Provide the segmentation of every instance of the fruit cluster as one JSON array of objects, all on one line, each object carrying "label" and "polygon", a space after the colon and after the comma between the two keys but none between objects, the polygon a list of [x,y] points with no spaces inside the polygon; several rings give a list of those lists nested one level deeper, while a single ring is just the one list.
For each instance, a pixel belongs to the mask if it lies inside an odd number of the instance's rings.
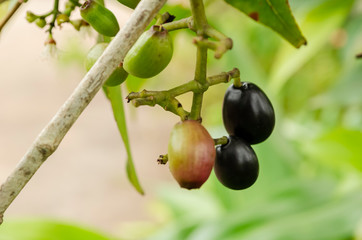
[{"label": "fruit cluster", "polygon": [[262,142],[268,138],[272,132],[275,124],[275,117],[274,110],[270,101],[263,91],[253,83],[243,82],[239,88],[232,84],[226,92],[223,104],[223,119],[224,125],[229,135],[229,142],[225,145],[217,146],[216,151],[216,157],[214,170],[217,177],[222,184],[229,188],[237,190],[247,188],[254,184],[258,176],[259,170],[258,160],[256,154],[249,144],[256,144]]},{"label": "fruit cluster", "polygon": [[259,170],[259,166],[257,157],[250,144],[256,144],[261,142],[269,137],[274,127],[275,121],[275,114],[271,103],[263,91],[253,83],[243,82],[239,88],[232,84],[228,89],[225,95],[223,105],[223,119],[225,127],[229,135],[227,143],[223,145],[218,145],[215,149],[213,140],[207,131],[199,122],[191,120],[184,121],[177,124],[172,131],[168,149],[168,158],[170,171],[181,187],[189,189],[198,188],[207,180],[213,167],[216,175],[220,182],[225,186],[231,189],[238,190],[247,188],[254,184],[258,176]]},{"label": "fruit cluster", "polygon": [[[232,40],[220,32],[208,25],[204,14],[198,14],[194,11],[193,16],[173,22],[175,17],[167,13],[157,15],[155,24],[141,35],[137,41],[128,52],[124,59],[104,83],[104,88],[119,86],[131,75],[141,78],[150,78],[157,75],[166,68],[172,58],[173,52],[173,43],[168,31],[187,29],[194,31],[198,36],[193,41],[197,48],[197,56],[195,77],[192,81],[166,91],[144,91],[137,93],[131,93],[127,96],[128,102],[132,101],[135,106],[146,105],[155,106],[156,104],[177,115],[181,118],[181,122],[177,124],[172,131],[168,149],[168,155],[158,162],[164,163],[169,162],[170,171],[181,187],[189,189],[198,188],[206,181],[213,169],[220,182],[227,187],[233,189],[244,189],[249,187],[256,181],[259,171],[259,166],[257,157],[250,145],[260,143],[269,137],[274,127],[275,121],[274,111],[271,103],[263,91],[253,83],[241,83],[239,70],[235,68],[231,71],[208,77],[206,76],[207,54],[208,49],[215,50],[215,58],[219,58],[234,45]],[[82,5],[78,0],[67,0],[66,7],[63,12],[59,11],[57,0],[54,9],[45,15],[37,15],[27,12],[27,20],[31,22],[35,21],[38,26],[42,27],[49,25],[49,39],[55,43],[51,33],[56,21],[59,27],[64,23],[71,23],[77,30],[84,25],[89,25],[99,33],[97,44],[92,47],[88,53],[85,63],[86,70],[89,71],[107,47],[109,42],[119,31],[119,25],[115,16],[109,9],[105,7],[103,1],[93,0],[85,0]],[[214,140],[201,124],[201,109],[203,93],[212,85],[228,82],[232,79],[236,80],[233,85],[229,87],[225,95],[222,112],[224,125],[230,137],[222,137],[223,141]],[[188,92],[193,92],[193,104],[190,112],[186,111],[175,97]],[[135,8],[140,0],[116,0],[129,8]],[[81,21],[70,20],[71,14],[76,7],[80,9]],[[202,5],[195,6],[192,0],[191,8],[200,13],[205,12]],[[51,23],[44,20],[49,16],[53,16]]]}]

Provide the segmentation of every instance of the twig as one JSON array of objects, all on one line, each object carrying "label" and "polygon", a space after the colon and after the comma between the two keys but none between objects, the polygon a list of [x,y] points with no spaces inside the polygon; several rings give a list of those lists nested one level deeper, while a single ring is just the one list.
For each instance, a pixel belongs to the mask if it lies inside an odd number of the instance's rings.
[{"label": "twig", "polygon": [[19,8],[24,2],[24,0],[18,0],[13,7],[6,15],[4,18],[0,23],[0,32],[1,32],[3,28],[8,22],[11,18],[16,12]]},{"label": "twig", "polygon": [[63,138],[82,112],[87,106],[106,80],[123,59],[128,51],[167,0],[142,0],[138,5],[128,21],[111,42],[102,55],[86,75],[72,94],[49,123],[42,131],[23,158],[0,188],[0,224],[2,221],[2,216],[11,203],[30,179],[46,159],[56,150]]}]

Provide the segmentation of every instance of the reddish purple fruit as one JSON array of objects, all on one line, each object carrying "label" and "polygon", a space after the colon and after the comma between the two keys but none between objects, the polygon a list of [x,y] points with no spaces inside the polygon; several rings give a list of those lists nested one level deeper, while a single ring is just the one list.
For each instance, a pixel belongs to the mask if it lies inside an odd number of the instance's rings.
[{"label": "reddish purple fruit", "polygon": [[214,164],[216,151],[215,152],[214,142],[207,130],[198,122],[193,120],[188,120],[177,123],[172,130],[168,148],[168,157],[169,167],[172,174],[182,188],[192,189],[201,187],[203,183],[207,180],[212,170]]}]

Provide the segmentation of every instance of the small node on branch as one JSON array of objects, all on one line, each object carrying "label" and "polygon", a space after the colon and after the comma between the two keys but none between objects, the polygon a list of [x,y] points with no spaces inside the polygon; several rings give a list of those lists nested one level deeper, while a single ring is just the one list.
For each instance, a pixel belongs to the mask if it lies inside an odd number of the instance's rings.
[{"label": "small node on branch", "polygon": [[166,154],[164,155],[159,155],[158,159],[157,160],[158,164],[160,164],[165,165],[168,161],[168,155]]},{"label": "small node on branch", "polygon": [[196,37],[193,39],[193,43],[199,46],[203,46],[215,51],[214,56],[216,59],[220,59],[227,51],[231,49],[233,44],[231,39],[230,38],[226,38],[215,42],[216,41],[211,41],[202,37],[198,36],[200,37]]},{"label": "small node on branch", "polygon": [[228,138],[226,136],[222,136],[224,137],[214,139],[215,146],[216,145],[224,145],[228,143]]},{"label": "small node on branch", "polygon": [[163,14],[159,14],[155,17],[156,21],[155,25],[160,25],[171,22],[175,19],[175,16],[170,14],[170,13],[167,12]]},{"label": "small node on branch", "polygon": [[232,78],[236,78],[240,77],[240,72],[238,68],[234,68],[234,69],[229,72],[229,73],[231,77]]}]

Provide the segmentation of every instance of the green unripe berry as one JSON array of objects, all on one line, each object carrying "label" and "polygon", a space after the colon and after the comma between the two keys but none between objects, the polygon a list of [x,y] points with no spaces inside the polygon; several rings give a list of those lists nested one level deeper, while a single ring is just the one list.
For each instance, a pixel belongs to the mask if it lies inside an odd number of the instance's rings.
[{"label": "green unripe berry", "polygon": [[139,0],[116,0],[120,3],[132,9],[135,9],[138,4],[141,1]]},{"label": "green unripe berry", "polygon": [[160,26],[154,26],[147,31],[143,33],[134,45],[127,54],[124,60],[124,67],[127,72],[137,77],[142,78],[149,78],[154,76],[158,74],[168,65],[172,58],[173,50],[172,40],[169,34],[165,29]]},{"label": "green unripe berry", "polygon": [[26,14],[26,20],[30,23],[31,23],[38,19],[38,16],[33,13],[29,11],[27,11]]},{"label": "green unripe berry", "polygon": [[[102,54],[107,47],[109,43],[98,43],[90,49],[85,60],[85,67],[88,72]],[[128,73],[124,70],[122,66],[120,64],[113,72],[110,77],[106,80],[105,85],[111,87],[119,85],[125,81],[128,76]]]},{"label": "green unripe berry", "polygon": [[80,13],[83,19],[89,23],[97,32],[103,35],[111,37],[115,36],[119,30],[120,29],[116,18],[112,12],[106,8],[95,1],[93,0],[88,0],[82,5],[80,9]]},{"label": "green unripe berry", "polygon": [[65,14],[59,14],[56,19],[57,23],[58,27],[59,26],[64,23],[67,22],[71,21],[69,20],[69,16]]},{"label": "green unripe berry", "polygon": [[128,76],[128,73],[124,70],[122,66],[120,66],[116,68],[111,75],[106,81],[104,84],[105,86],[112,87],[117,86],[121,84],[125,81]]},{"label": "green unripe berry", "polygon": [[46,20],[43,18],[38,18],[35,22],[38,27],[43,28],[46,24]]}]

